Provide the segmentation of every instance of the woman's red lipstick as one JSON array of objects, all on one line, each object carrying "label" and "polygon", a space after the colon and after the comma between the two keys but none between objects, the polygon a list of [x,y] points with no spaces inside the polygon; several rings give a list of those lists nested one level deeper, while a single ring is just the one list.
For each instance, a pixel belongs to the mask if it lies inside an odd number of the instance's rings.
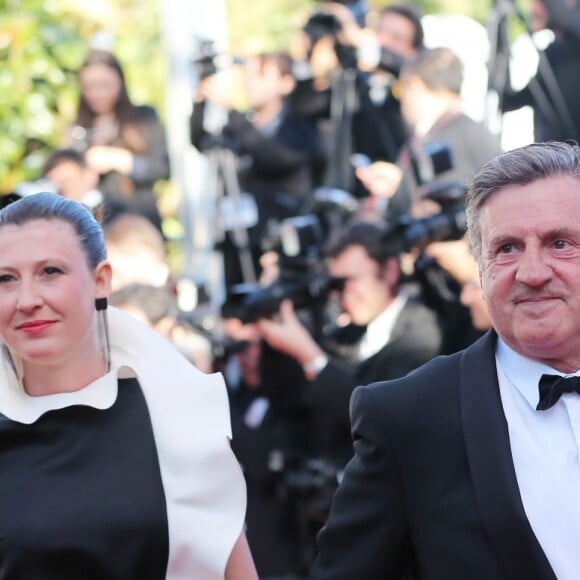
[{"label": "woman's red lipstick", "polygon": [[38,320],[36,321],[26,322],[20,325],[19,325],[18,329],[26,333],[30,334],[34,334],[39,333],[45,330],[53,324],[53,321],[45,320]]}]

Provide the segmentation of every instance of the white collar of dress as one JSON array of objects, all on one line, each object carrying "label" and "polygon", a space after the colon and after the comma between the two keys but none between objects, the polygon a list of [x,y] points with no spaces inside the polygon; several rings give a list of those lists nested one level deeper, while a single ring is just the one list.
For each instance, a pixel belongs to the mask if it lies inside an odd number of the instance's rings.
[{"label": "white collar of dress", "polygon": [[[40,396],[31,396],[27,394],[18,380],[14,371],[8,361],[4,359],[0,375],[0,414],[14,421],[26,424],[34,423],[45,413],[75,405],[82,405],[100,409],[110,408],[116,400],[118,389],[118,379],[134,376],[146,381],[150,364],[162,365],[166,362],[168,370],[172,368],[171,361],[164,361],[162,357],[182,356],[166,347],[166,340],[142,323],[129,315],[113,307],[109,307],[108,311],[111,346],[111,371],[78,391]],[[160,356],[153,362],[150,357],[151,349]]]}]

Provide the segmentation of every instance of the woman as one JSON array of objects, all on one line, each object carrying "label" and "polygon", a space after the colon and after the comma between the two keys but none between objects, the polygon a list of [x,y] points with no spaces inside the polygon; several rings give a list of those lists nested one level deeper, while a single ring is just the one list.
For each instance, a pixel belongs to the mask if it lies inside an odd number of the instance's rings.
[{"label": "woman", "polygon": [[66,138],[66,146],[76,148],[85,152],[87,163],[101,175],[99,189],[105,195],[109,210],[104,219],[110,219],[124,211],[144,215],[161,229],[161,222],[153,189],[155,182],[169,177],[169,164],[164,130],[154,109],[149,106],[136,106],[130,101],[121,66],[116,57],[107,51],[93,50],[88,53],[78,73],[80,96],[77,117]]},{"label": "woman", "polygon": [[4,360],[0,380],[0,577],[54,580],[239,579],[257,578],[243,531],[245,488],[241,472],[229,446],[230,429],[226,392],[220,375],[205,375],[189,364],[165,339],[130,316],[105,305],[110,292],[112,269],[106,258],[102,229],[84,205],[53,194],[42,193],[25,197],[0,210],[0,336]]}]

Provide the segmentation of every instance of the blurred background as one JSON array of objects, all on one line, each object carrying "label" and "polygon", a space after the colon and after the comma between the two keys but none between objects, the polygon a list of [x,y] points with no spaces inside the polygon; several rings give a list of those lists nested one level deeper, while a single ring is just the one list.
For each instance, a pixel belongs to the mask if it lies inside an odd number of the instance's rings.
[{"label": "blurred background", "polygon": [[[167,125],[170,89],[176,83],[188,83],[191,72],[182,63],[192,60],[196,34],[218,38],[234,54],[285,48],[291,44],[293,35],[316,5],[315,0],[259,0],[249,3],[243,0],[199,1],[180,2],[176,0],[109,0],[90,4],[66,0],[0,0],[0,193],[9,193],[18,183],[36,177],[49,150],[56,146],[64,128],[74,116],[78,89],[75,74],[84,56],[88,43],[113,50],[123,62],[132,99],[137,102],[148,102],[155,106]],[[490,0],[417,0],[424,13],[449,12],[465,14],[485,24],[490,8]],[[379,8],[389,3],[375,0],[370,2],[370,7]]]}]

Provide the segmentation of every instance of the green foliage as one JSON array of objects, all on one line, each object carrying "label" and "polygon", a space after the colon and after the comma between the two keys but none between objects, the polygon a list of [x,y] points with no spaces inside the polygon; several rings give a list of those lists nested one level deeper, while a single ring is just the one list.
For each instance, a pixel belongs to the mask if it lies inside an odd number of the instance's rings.
[{"label": "green foliage", "polygon": [[[36,178],[48,151],[59,145],[65,126],[74,118],[78,94],[75,72],[82,61],[89,41],[95,33],[107,32],[113,40],[112,48],[123,64],[131,97],[135,102],[153,104],[163,117],[165,107],[166,65],[160,39],[158,0],[112,0],[94,3],[75,0],[0,0],[0,194],[10,192],[19,182]],[[235,55],[261,50],[292,49],[298,31],[310,13],[320,8],[320,0],[226,0],[231,50]],[[494,0],[415,0],[425,14],[436,12],[460,12],[485,22]],[[369,0],[369,5],[375,9],[405,0]],[[522,0],[526,6],[530,0]]]},{"label": "green foliage", "polygon": [[[149,102],[163,111],[164,99],[164,61],[159,39],[158,16],[154,0],[118,0],[110,10],[99,12],[92,3],[80,3],[70,0],[0,0],[0,149],[0,194],[8,193],[21,182],[37,178],[48,152],[59,145],[66,126],[75,116],[78,97],[76,71],[84,58],[90,38],[99,31],[108,31],[115,42],[113,49],[123,63],[131,96],[137,102]],[[126,29],[126,22],[131,22],[134,33],[129,34]]]},{"label": "green foliage", "polygon": [[250,2],[246,0],[226,0],[231,48],[234,53],[244,54],[262,51],[287,49],[291,45],[296,32],[307,17],[307,15],[315,9],[315,2],[311,0],[285,0]]},{"label": "green foliage", "polygon": [[[265,0],[250,3],[245,0],[226,0],[229,22],[231,49],[236,53],[242,53],[289,48],[292,44],[296,32],[305,21],[309,14],[321,8],[322,2],[314,0],[278,0],[274,2]],[[485,24],[493,0],[417,0],[413,3],[425,14],[441,12],[453,12],[467,15]],[[378,10],[391,4],[405,3],[405,0],[372,0],[368,2],[371,9]]]},{"label": "green foliage", "polygon": [[[0,60],[5,64],[0,71],[0,192],[10,192],[17,183],[36,175],[43,160],[42,150],[55,145],[62,130],[61,120],[64,112],[71,111],[75,100],[73,71],[76,65],[75,55],[81,51],[84,44],[77,30],[80,25],[71,15],[38,7],[25,11],[7,8],[0,14]],[[41,2],[32,2],[35,6]]]}]

